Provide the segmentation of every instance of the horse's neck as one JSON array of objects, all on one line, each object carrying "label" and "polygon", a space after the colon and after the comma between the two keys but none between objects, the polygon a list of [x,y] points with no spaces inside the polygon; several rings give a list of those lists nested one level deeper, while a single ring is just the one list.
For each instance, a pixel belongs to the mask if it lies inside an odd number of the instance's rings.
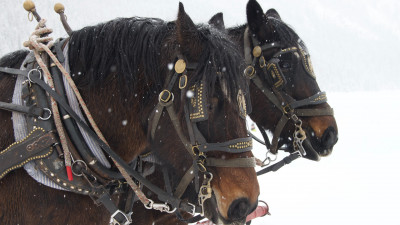
[{"label": "horse's neck", "polygon": [[127,162],[132,160],[144,150],[147,144],[147,135],[143,125],[143,121],[147,120],[145,117],[150,114],[148,107],[143,107],[141,104],[139,99],[143,97],[140,94],[131,96],[124,97],[118,89],[116,82],[112,82],[112,83],[88,90],[84,90],[82,94],[95,121],[112,149],[123,159]]}]

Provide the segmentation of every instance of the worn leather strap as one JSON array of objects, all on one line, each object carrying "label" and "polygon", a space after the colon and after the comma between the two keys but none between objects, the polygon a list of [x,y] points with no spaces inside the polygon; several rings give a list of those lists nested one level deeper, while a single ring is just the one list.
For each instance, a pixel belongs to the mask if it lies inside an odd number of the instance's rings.
[{"label": "worn leather strap", "polygon": [[252,150],[252,139],[249,135],[249,137],[233,139],[225,142],[219,143],[207,143],[200,145],[199,146],[199,150],[202,152],[219,151],[231,153],[240,153],[247,152]]},{"label": "worn leather strap", "polygon": [[14,111],[26,114],[27,115],[37,117],[45,117],[44,114],[44,109],[38,107],[32,106],[29,107],[15,104],[3,102],[0,102],[0,109],[6,110],[9,111]]},{"label": "worn leather strap", "polygon": [[246,158],[242,158],[226,159],[210,158],[210,157],[206,159],[206,161],[205,166],[216,167],[255,167],[256,165],[256,161],[254,157]]},{"label": "worn leather strap", "polygon": [[280,161],[272,165],[257,172],[257,176],[259,176],[272,171],[275,172],[281,168],[285,165],[289,164],[290,163],[294,160],[298,158],[300,158],[300,154],[296,153],[293,153],[291,154]]},{"label": "worn leather strap", "polygon": [[101,203],[109,212],[112,215],[110,219],[115,221],[109,221],[112,222],[117,222],[121,225],[130,224],[129,222],[130,218],[127,217],[125,213],[119,210],[113,202],[109,194],[107,193],[103,193],[96,201],[96,203]]},{"label": "worn leather strap", "polygon": [[14,143],[0,153],[0,179],[4,177],[7,173],[11,171],[21,167],[30,161],[39,159],[44,158],[50,155],[53,151],[52,146],[57,143],[57,138],[53,132],[48,132],[46,133],[44,129],[40,128],[36,128],[24,139],[20,141]]},{"label": "worn leather strap", "polygon": [[193,180],[195,175],[194,174],[194,167],[193,165],[186,171],[185,175],[182,178],[180,182],[176,188],[174,194],[175,197],[177,198],[181,198],[191,181]]},{"label": "worn leather strap", "polygon": [[326,108],[307,109],[296,109],[294,110],[294,114],[297,114],[295,115],[303,117],[310,116],[332,116],[334,115],[334,111],[333,108],[328,107]]}]

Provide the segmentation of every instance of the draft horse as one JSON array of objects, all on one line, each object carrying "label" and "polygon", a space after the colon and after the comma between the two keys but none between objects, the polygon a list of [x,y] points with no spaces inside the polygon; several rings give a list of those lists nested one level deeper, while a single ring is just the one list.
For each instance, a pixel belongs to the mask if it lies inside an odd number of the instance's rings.
[{"label": "draft horse", "polygon": [[[285,145],[284,150],[292,153],[296,151],[304,158],[318,161],[322,157],[330,155],[338,139],[338,130],[332,109],[327,102],[326,92],[321,92],[312,65],[309,53],[305,44],[293,29],[283,21],[275,9],[270,9],[265,13],[256,0],[249,0],[246,10],[248,24],[228,29],[227,32],[234,42],[240,47],[240,51],[245,59],[248,66],[245,71],[245,75],[250,81],[250,93],[253,110],[248,116],[257,124],[261,131],[268,130],[273,134],[272,142],[268,143],[268,139],[264,133],[270,153],[276,154],[278,149]],[[217,16],[212,20],[221,21],[222,15]]]},{"label": "draft horse", "polygon": [[[247,85],[242,75],[243,61],[236,47],[225,34],[207,26],[196,26],[185,12],[181,3],[177,19],[173,23],[151,18],[122,18],[72,32],[71,36],[63,46],[68,48],[68,65],[74,81],[79,88],[81,95],[108,144],[94,138],[109,157],[105,158],[110,164],[116,160],[140,185],[147,186],[150,190],[145,195],[161,198],[162,206],[181,209],[194,213],[201,213],[216,223],[242,223],[246,215],[256,207],[259,190],[256,174],[252,164],[251,141],[248,137],[245,120],[245,92]],[[5,175],[0,184],[0,220],[2,224],[107,224],[110,218],[110,205],[100,207],[93,205],[93,199],[102,202],[102,196],[112,196],[117,205],[125,200],[124,194],[129,193],[123,180],[113,164],[107,171],[97,160],[85,161],[93,156],[74,154],[74,147],[79,154],[82,143],[73,142],[74,138],[68,127],[64,127],[72,157],[78,164],[73,179],[80,180],[86,189],[85,193],[68,180],[64,167],[63,155],[57,144],[59,139],[51,120],[42,121],[43,116],[23,110],[28,121],[28,130],[36,134],[39,125],[45,122],[45,132],[53,134],[52,143],[46,155],[34,161],[36,169],[48,174],[52,181],[68,191],[56,190],[34,181],[23,169],[17,169]],[[0,59],[1,72],[0,77],[0,102],[11,102],[13,94],[13,87],[17,79],[15,75],[9,75],[11,68],[29,67],[29,72],[14,72],[27,78],[24,83],[27,91],[22,95],[35,110],[49,104],[49,95],[55,99],[60,98],[59,107],[66,125],[71,116],[74,120],[73,126],[85,126],[62,100],[62,90],[49,88],[41,79],[35,61],[26,60],[27,51],[17,51]],[[169,190],[165,192],[151,185],[126,164],[134,161],[140,155],[151,151],[166,169],[165,175],[170,181],[171,187],[181,184],[180,179],[187,174],[195,174],[194,181],[185,185],[183,197],[190,196],[184,200],[180,200]],[[25,143],[25,139],[14,144],[12,112],[0,110],[2,125],[0,132],[0,149],[7,149],[1,153],[3,157]],[[62,171],[55,174],[49,171],[53,168]],[[48,163],[47,155],[55,160]],[[41,92],[45,98],[38,99]],[[135,222],[136,212],[132,213]],[[120,211],[116,211],[115,220]]]},{"label": "draft horse", "polygon": [[[251,102],[251,112],[249,116],[257,125],[264,137],[268,152],[276,154],[281,150],[291,153],[285,160],[293,160],[299,157],[303,157],[312,160],[317,160],[330,154],[338,139],[338,128],[331,108],[327,102],[325,93],[320,91],[312,66],[309,53],[304,43],[293,29],[283,21],[277,11],[273,9],[268,10],[265,14],[260,5],[254,0],[250,0],[246,10],[248,23],[232,28],[225,29],[223,14],[219,13],[210,19],[209,24],[222,32],[228,33],[229,37],[236,43],[243,58],[248,65],[244,75],[250,82],[249,90]],[[152,211],[148,211],[142,214],[144,218],[153,218],[148,224],[186,224],[173,219],[170,215]],[[259,176],[278,167],[278,166],[259,171]],[[162,180],[162,174],[156,174],[152,176],[152,180]],[[271,163],[275,157],[269,154],[265,163]],[[272,146],[265,130],[273,134]],[[135,211],[144,210],[141,205],[135,204]],[[302,138],[301,143],[296,142],[296,138]]]}]

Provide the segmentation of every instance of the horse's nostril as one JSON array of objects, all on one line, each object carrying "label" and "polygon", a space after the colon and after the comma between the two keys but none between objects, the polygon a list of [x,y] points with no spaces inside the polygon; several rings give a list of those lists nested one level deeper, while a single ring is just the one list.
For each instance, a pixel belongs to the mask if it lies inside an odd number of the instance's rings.
[{"label": "horse's nostril", "polygon": [[323,141],[321,142],[323,146],[324,147],[328,149],[332,148],[336,143],[338,139],[335,131],[333,127],[329,127],[324,133],[321,140]]},{"label": "horse's nostril", "polygon": [[230,206],[228,212],[228,219],[233,220],[239,220],[243,219],[247,216],[249,212],[250,206],[249,200],[245,198],[241,198],[233,201]]}]

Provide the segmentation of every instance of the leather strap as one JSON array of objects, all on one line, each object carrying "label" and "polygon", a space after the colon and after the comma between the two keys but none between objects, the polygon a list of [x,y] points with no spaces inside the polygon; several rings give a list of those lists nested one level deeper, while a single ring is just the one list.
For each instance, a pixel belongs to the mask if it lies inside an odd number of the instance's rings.
[{"label": "leather strap", "polygon": [[103,193],[96,201],[96,203],[100,203],[108,210],[111,215],[111,219],[110,224],[117,224],[122,225],[131,224],[131,219],[123,212],[118,209],[111,199],[110,195],[107,193]]},{"label": "leather strap", "polygon": [[9,103],[4,102],[0,102],[0,109],[1,109],[9,111],[14,111],[26,114],[29,116],[40,117],[45,117],[45,110],[41,108],[33,106],[28,107],[20,105]]},{"label": "leather strap", "polygon": [[243,158],[225,159],[211,158],[207,158],[206,161],[205,165],[207,166],[214,167],[255,167],[256,165],[256,161],[254,157],[250,157],[252,158]]},{"label": "leather strap", "polygon": [[7,173],[11,171],[21,167],[30,161],[48,157],[53,151],[52,146],[57,143],[57,138],[53,132],[48,132],[46,133],[44,129],[40,128],[36,128],[24,139],[20,141],[14,143],[0,153],[0,179],[4,177]]},{"label": "leather strap", "polygon": [[194,166],[193,165],[188,169],[178,185],[175,190],[174,196],[177,198],[181,198],[191,181],[193,180],[195,175],[194,172]]},{"label": "leather strap", "polygon": [[296,153],[291,154],[280,161],[268,167],[257,172],[257,176],[259,176],[272,171],[275,172],[281,168],[285,165],[289,164],[294,160],[298,158],[300,158],[300,154]]}]

